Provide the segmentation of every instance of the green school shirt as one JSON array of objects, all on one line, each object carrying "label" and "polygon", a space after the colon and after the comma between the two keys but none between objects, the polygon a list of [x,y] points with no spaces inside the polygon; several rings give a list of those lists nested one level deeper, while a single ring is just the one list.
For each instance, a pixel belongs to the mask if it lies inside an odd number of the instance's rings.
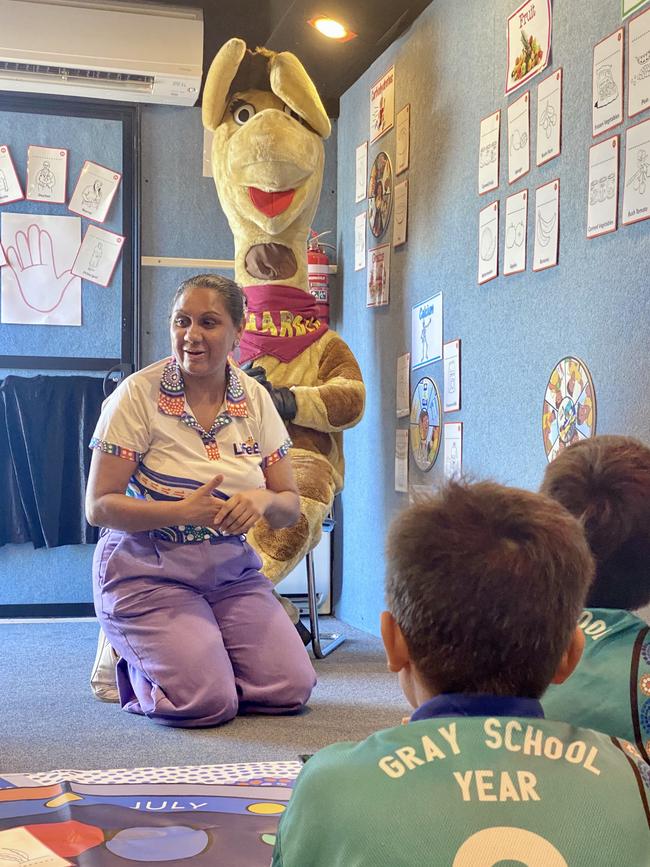
[{"label": "green school shirt", "polygon": [[650,761],[650,629],[646,623],[634,614],[624,610],[592,608],[584,611],[579,623],[585,635],[585,649],[577,668],[563,684],[550,686],[542,700],[545,716],[549,719],[561,720],[600,731],[634,742],[646,761]]},{"label": "green school shirt", "polygon": [[650,770],[631,744],[621,744],[602,734],[535,717],[444,717],[424,719],[377,733],[361,743],[337,743],[320,751],[302,768],[287,810],[280,822],[272,867],[491,867],[648,867],[650,863]]}]

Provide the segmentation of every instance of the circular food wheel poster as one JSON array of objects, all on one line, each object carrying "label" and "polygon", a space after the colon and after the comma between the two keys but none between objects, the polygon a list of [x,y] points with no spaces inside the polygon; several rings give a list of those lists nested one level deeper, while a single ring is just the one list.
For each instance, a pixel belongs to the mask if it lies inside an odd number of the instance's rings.
[{"label": "circular food wheel poster", "polygon": [[371,168],[368,194],[368,223],[373,236],[379,238],[384,234],[388,225],[392,206],[393,192],[393,177],[392,166],[388,154],[382,151],[378,153]]},{"label": "circular food wheel poster", "polygon": [[423,377],[418,383],[414,390],[411,402],[410,423],[410,440],[412,453],[419,469],[426,472],[432,468],[437,458],[440,446],[441,436],[441,419],[442,415],[439,391],[434,381],[428,377]]},{"label": "circular food wheel poster", "polygon": [[547,386],[543,405],[542,424],[544,445],[548,461],[552,462],[559,452],[574,442],[592,437],[596,430],[596,398],[591,375],[585,363],[574,357],[565,357],[556,365],[551,374]]}]

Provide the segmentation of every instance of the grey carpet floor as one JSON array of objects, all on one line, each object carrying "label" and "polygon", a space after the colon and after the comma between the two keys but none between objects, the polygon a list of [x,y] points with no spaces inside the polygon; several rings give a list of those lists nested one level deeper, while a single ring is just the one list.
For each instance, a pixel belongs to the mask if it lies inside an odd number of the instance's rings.
[{"label": "grey carpet floor", "polygon": [[88,680],[96,649],[97,627],[94,621],[0,622],[0,679],[3,689],[0,731],[0,774],[65,769],[92,769],[209,764],[265,760],[295,760],[299,754],[310,753],[334,741],[361,740],[375,730],[397,725],[408,710],[394,675],[388,674],[379,639],[328,618],[323,618],[323,630],[341,629],[348,640],[325,660],[314,660],[318,681],[308,708],[296,717],[242,716],[221,727],[195,730],[167,728],[121,711],[118,705],[99,702],[91,696]]}]

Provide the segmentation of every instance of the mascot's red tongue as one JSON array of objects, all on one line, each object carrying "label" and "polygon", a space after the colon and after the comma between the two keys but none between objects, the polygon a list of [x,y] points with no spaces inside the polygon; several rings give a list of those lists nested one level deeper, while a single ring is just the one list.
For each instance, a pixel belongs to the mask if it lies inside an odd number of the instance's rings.
[{"label": "mascot's red tongue", "polygon": [[295,189],[280,191],[275,191],[267,192],[254,187],[249,187],[248,190],[251,201],[255,208],[268,217],[274,217],[285,211],[290,205],[295,194]]}]

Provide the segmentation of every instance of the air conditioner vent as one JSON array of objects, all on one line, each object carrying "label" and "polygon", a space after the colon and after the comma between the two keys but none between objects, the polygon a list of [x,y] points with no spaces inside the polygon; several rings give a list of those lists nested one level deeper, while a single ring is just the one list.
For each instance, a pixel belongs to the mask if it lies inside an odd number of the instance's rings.
[{"label": "air conditioner vent", "polygon": [[152,92],[155,78],[151,76],[117,72],[76,68],[61,66],[29,64],[0,61],[0,79],[24,78],[28,77],[38,81],[56,81],[73,83],[80,82],[91,86],[95,84],[101,86],[108,83],[112,86],[140,92]]}]

